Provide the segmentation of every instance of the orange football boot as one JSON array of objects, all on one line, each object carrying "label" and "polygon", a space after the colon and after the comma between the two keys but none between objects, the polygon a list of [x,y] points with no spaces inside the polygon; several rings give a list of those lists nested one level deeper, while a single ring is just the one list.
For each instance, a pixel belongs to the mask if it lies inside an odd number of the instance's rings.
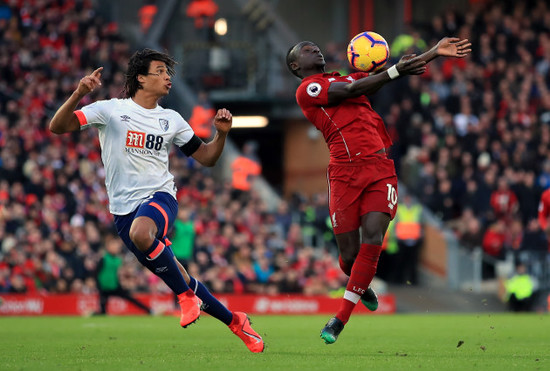
[{"label": "orange football boot", "polygon": [[256,353],[263,352],[265,346],[262,338],[252,327],[249,319],[246,313],[240,312],[233,312],[233,320],[229,326],[230,330],[242,340],[251,352]]}]

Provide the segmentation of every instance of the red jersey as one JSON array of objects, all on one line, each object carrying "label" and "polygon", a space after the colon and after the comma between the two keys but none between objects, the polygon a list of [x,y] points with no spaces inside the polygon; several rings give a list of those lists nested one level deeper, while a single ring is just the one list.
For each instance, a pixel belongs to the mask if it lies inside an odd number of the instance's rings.
[{"label": "red jersey", "polygon": [[297,101],[307,119],[322,133],[328,146],[332,163],[345,162],[358,162],[380,150],[389,147],[392,143],[382,119],[372,108],[368,99],[364,96],[347,99],[336,105],[328,106],[328,90],[331,82],[345,82],[350,83],[358,79],[368,76],[368,74],[363,72],[353,73],[348,76],[342,76],[337,72],[314,75],[304,78],[296,92]]},{"label": "red jersey", "polygon": [[506,240],[506,235],[502,232],[499,231],[495,228],[489,228],[484,235],[482,245],[484,252],[494,257],[499,257],[503,248],[503,246]]},{"label": "red jersey", "polygon": [[490,199],[490,203],[498,217],[505,216],[513,212],[517,205],[518,201],[516,196],[513,191],[509,190],[495,190],[491,195]]},{"label": "red jersey", "polygon": [[547,229],[550,215],[550,189],[547,189],[542,193],[539,205],[538,212],[538,218],[540,227],[544,231]]}]

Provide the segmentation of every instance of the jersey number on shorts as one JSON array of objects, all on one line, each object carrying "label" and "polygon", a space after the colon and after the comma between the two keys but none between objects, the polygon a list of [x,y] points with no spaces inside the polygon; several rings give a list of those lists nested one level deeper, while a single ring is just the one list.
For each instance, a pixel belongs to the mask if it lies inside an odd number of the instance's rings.
[{"label": "jersey number on shorts", "polygon": [[388,203],[388,207],[393,210],[393,209],[397,203],[397,192],[394,186],[393,185],[388,183],[389,184],[386,184],[388,189],[388,193],[387,197]]}]

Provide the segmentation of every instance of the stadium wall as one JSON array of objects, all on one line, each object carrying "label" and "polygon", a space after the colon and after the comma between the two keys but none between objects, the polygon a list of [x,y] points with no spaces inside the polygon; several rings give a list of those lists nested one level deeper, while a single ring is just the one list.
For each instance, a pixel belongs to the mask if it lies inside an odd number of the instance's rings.
[{"label": "stadium wall", "polygon": [[433,225],[427,224],[425,227],[425,237],[421,252],[421,266],[426,269],[427,269],[433,274],[441,278],[447,278],[447,244],[445,237],[440,229]]},{"label": "stadium wall", "polygon": [[283,172],[284,176],[284,193],[287,197],[296,192],[308,195],[327,192],[327,184],[326,171],[329,159],[328,149],[321,133],[307,121],[298,119],[294,120],[290,120],[285,123],[283,152],[284,156],[283,164],[284,168]]},{"label": "stadium wall", "polygon": [[[251,314],[276,314],[280,315],[301,314],[331,314],[338,311],[341,299],[324,296],[284,295],[273,296],[257,295],[223,295],[215,295],[223,304],[231,310],[239,310]],[[35,294],[13,294],[7,295],[1,294],[0,299],[0,316],[72,315],[92,315],[99,307],[99,300],[98,295],[60,294],[43,295]],[[156,295],[152,294],[139,294],[135,297],[150,307],[157,314],[173,314],[176,309],[173,295],[169,294]],[[111,315],[130,315],[143,314],[143,311],[124,300],[119,298],[113,298],[108,301],[107,313]],[[396,312],[396,301],[394,295],[388,294],[378,295],[379,307],[375,314],[391,314]],[[358,305],[353,313],[367,314],[371,313],[362,305]]]}]

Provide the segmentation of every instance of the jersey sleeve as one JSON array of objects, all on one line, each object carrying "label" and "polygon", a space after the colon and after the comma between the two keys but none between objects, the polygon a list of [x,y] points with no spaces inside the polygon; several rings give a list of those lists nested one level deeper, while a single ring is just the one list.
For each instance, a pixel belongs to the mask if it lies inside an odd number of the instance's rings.
[{"label": "jersey sleeve", "polygon": [[301,84],[298,88],[296,92],[296,98],[299,105],[303,108],[311,106],[326,106],[328,103],[328,89],[331,83],[328,78],[324,77],[319,77],[317,78],[309,79]]},{"label": "jersey sleeve", "polygon": [[186,156],[191,156],[198,148],[203,142],[200,138],[196,136],[193,130],[189,124],[179,114],[174,111],[174,113],[177,129],[173,141],[174,144],[179,147]]},{"label": "jersey sleeve", "polygon": [[366,77],[370,76],[370,74],[365,72],[353,72],[355,73],[351,73],[349,76],[353,77],[354,80],[357,80]]},{"label": "jersey sleeve", "polygon": [[112,110],[112,101],[98,101],[83,107],[81,109],[74,112],[79,120],[81,130],[86,128],[90,126],[99,127],[103,126],[107,124]]}]

